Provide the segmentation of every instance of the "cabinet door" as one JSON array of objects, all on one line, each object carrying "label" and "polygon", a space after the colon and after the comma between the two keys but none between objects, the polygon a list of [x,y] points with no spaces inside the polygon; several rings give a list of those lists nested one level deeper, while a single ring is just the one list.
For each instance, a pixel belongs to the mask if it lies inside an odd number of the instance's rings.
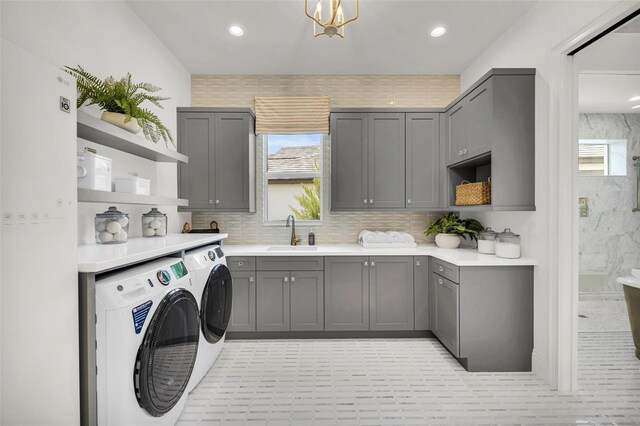
[{"label": "cabinet door", "polygon": [[368,207],[367,177],[368,173],[367,141],[367,114],[359,113],[333,113],[331,117],[331,210],[350,209],[364,209]]},{"label": "cabinet door", "polygon": [[429,330],[430,326],[429,307],[430,303],[429,292],[429,275],[430,277],[428,258],[427,256],[415,256],[413,260],[414,296],[414,330]]},{"label": "cabinet door", "polygon": [[435,113],[407,113],[406,118],[406,207],[416,209],[439,207],[439,194],[441,169],[440,156],[440,137],[439,114]]},{"label": "cabinet door", "polygon": [[413,274],[413,258],[396,256],[371,256],[370,261],[370,330],[414,330],[414,297]]},{"label": "cabinet door", "polygon": [[454,356],[459,357],[459,286],[456,284],[434,273],[431,278],[435,281],[435,301],[436,305],[435,324],[432,324],[434,334],[438,337],[442,344],[450,350]]},{"label": "cabinet door", "polygon": [[367,257],[325,257],[325,330],[369,330],[369,269]]},{"label": "cabinet door", "polygon": [[289,275],[289,271],[267,271],[269,272],[257,271],[257,313],[256,315],[258,331],[290,331],[290,296]]},{"label": "cabinet door", "polygon": [[463,99],[446,112],[446,124],[447,128],[445,149],[446,147],[446,161],[447,165],[454,164],[463,160],[464,152],[466,145],[466,100]]},{"label": "cabinet door", "polygon": [[368,177],[368,186],[369,208],[405,208],[405,113],[371,113],[368,117],[368,156],[369,160]]},{"label": "cabinet door", "polygon": [[251,271],[249,272],[232,272],[233,285],[232,298],[232,308],[228,331],[240,331],[245,332],[256,331],[256,292],[255,273]]},{"label": "cabinet door", "polygon": [[469,94],[467,98],[466,111],[466,151],[464,158],[472,158],[490,152],[492,145],[493,113],[493,93],[492,86],[493,80],[491,77]]},{"label": "cabinet door", "polygon": [[213,186],[209,185],[213,177],[209,165],[214,163],[214,152],[212,148],[214,137],[214,113],[188,113],[184,112],[178,114],[179,127],[178,150],[189,157],[189,164],[179,164],[179,197],[189,199],[189,208],[200,209],[213,209]]},{"label": "cabinet door", "polygon": [[[215,113],[215,139],[214,143],[215,159],[214,167],[210,174],[213,180],[212,184],[214,188],[213,197],[215,208],[222,210],[249,210],[250,193],[249,188],[250,171],[249,154],[250,115],[246,113]],[[192,157],[188,160],[192,162]]]},{"label": "cabinet door", "polygon": [[324,330],[324,283],[322,271],[291,271],[290,280],[290,315],[291,331]]}]

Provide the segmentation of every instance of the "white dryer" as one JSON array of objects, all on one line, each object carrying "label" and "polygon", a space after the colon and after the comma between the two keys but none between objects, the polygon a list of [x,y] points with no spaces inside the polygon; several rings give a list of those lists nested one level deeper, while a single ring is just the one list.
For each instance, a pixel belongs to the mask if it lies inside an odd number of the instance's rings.
[{"label": "white dryer", "polygon": [[215,245],[188,251],[185,255],[185,261],[190,272],[194,286],[194,294],[199,303],[201,332],[197,358],[191,380],[187,388],[189,392],[198,384],[214,364],[220,353],[225,340],[225,334],[231,314],[233,288],[231,274],[226,265],[226,260],[222,250],[219,245]]},{"label": "white dryer", "polygon": [[178,258],[166,258],[112,274],[96,282],[96,309],[98,425],[174,425],[184,406],[187,395],[186,391],[196,360],[200,336],[199,311],[197,300],[192,293],[191,277],[183,261]]}]

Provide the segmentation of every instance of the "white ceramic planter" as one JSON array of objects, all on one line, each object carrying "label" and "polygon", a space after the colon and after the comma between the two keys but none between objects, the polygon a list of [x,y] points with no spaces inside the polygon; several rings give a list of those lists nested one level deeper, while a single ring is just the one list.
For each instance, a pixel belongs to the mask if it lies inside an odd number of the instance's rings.
[{"label": "white ceramic planter", "polygon": [[126,130],[134,134],[139,133],[142,129],[135,118],[131,118],[131,121],[125,122],[125,114],[103,111],[101,118],[104,121]]},{"label": "white ceramic planter", "polygon": [[461,240],[460,236],[451,234],[438,233],[435,238],[436,245],[441,248],[451,249],[455,249],[459,247]]}]

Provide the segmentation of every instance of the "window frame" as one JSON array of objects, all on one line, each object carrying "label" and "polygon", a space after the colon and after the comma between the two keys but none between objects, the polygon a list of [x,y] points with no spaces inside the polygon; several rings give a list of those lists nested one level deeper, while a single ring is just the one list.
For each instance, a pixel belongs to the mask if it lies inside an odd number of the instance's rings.
[{"label": "window frame", "polygon": [[304,220],[296,219],[296,224],[302,226],[319,226],[323,224],[324,210],[324,152],[326,143],[327,135],[318,133],[320,137],[319,171],[314,173],[300,172],[287,173],[281,172],[268,172],[268,142],[270,134],[265,134],[259,135],[262,139],[263,153],[262,157],[263,165],[263,226],[286,226],[286,218],[274,220],[269,220],[268,215],[269,207],[268,202],[268,185],[270,179],[295,179],[320,178],[320,216],[319,220]]},{"label": "window frame", "polygon": [[[628,139],[589,139],[585,138],[578,141],[579,145],[600,145],[604,146],[603,159],[603,175],[597,175],[581,174],[580,165],[580,156],[578,153],[578,168],[577,172],[579,177],[625,177],[629,175],[628,168]],[[620,144],[624,146],[625,156],[624,166],[625,174],[610,174],[612,168],[611,161],[611,147],[616,144]]]}]

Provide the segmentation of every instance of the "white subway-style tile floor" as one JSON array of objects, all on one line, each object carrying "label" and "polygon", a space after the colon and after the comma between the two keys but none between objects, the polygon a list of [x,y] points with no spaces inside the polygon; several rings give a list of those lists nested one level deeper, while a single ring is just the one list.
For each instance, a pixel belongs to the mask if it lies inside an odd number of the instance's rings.
[{"label": "white subway-style tile floor", "polygon": [[640,360],[635,358],[630,332],[579,333],[579,392],[575,394],[556,393],[532,373],[467,373],[435,339],[281,340],[228,341],[215,365],[189,397],[179,425],[338,425],[490,425],[497,424],[550,425],[640,425]]}]

